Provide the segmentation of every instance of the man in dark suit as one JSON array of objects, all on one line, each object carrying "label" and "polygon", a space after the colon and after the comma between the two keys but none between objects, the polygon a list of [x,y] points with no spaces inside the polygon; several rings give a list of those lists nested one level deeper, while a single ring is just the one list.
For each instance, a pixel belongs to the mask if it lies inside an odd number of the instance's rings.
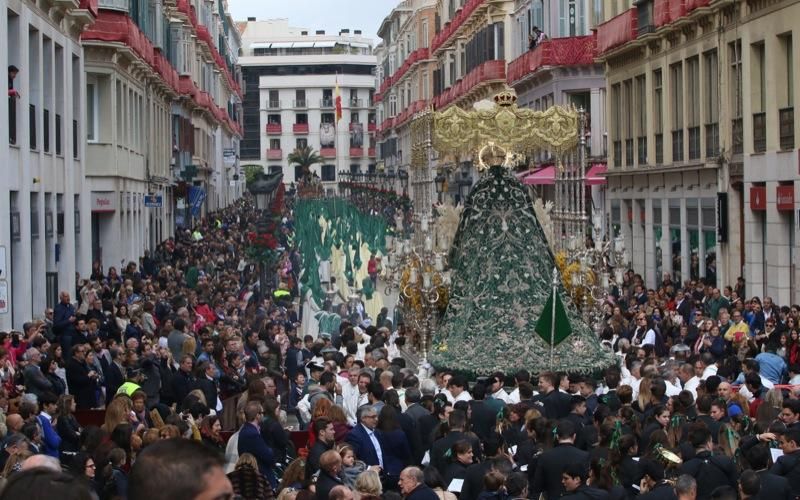
[{"label": "man in dark suit", "polygon": [[375,408],[370,405],[365,405],[358,409],[357,415],[359,422],[346,436],[345,441],[352,446],[356,457],[367,465],[370,466],[378,465],[383,467],[383,456],[376,430],[378,416]]},{"label": "man in dark suit", "polygon": [[780,436],[780,445],[784,455],[780,457],[770,469],[771,473],[786,478],[790,485],[792,497],[795,498],[800,495],[800,430],[790,430]]},{"label": "man in dark suit", "polygon": [[559,390],[560,381],[558,376],[552,372],[544,372],[539,377],[539,391],[540,389],[539,401],[544,407],[544,416],[549,419],[563,419],[571,412],[572,400],[570,395]]},{"label": "man in dark suit", "polygon": [[779,476],[770,472],[768,468],[770,457],[770,450],[767,443],[759,443],[747,450],[743,450],[743,454],[751,468],[757,475],[760,480],[760,488],[758,494],[758,498],[773,500],[788,500],[794,497],[791,492],[788,480],[784,477]]},{"label": "man in dark suit", "polygon": [[96,392],[97,388],[98,373],[91,369],[85,362],[85,353],[90,348],[86,345],[76,345],[72,350],[72,357],[66,362],[66,376],[69,389],[71,394],[75,395],[76,407],[80,410],[97,408]]},{"label": "man in dark suit", "polygon": [[333,423],[327,418],[321,417],[314,421],[313,428],[316,435],[316,439],[314,444],[309,451],[307,458],[305,470],[307,479],[309,479],[320,469],[320,459],[323,453],[327,451],[332,450],[335,444],[335,432]]},{"label": "man in dark suit", "polygon": [[196,379],[195,388],[200,389],[203,393],[206,399],[207,407],[211,410],[218,411],[217,405],[218,393],[218,384],[214,377],[216,370],[213,364],[207,361],[204,361],[199,363],[196,369]]},{"label": "man in dark suit", "polygon": [[584,464],[588,469],[589,463],[589,454],[575,447],[576,430],[574,424],[568,420],[560,420],[556,427],[557,446],[544,452],[538,460],[533,483],[531,487],[531,498],[538,498],[543,492],[546,500],[555,500],[564,494],[564,487],[561,480],[563,470],[567,464]]},{"label": "man in dark suit", "polygon": [[61,344],[62,348],[63,356],[69,356],[72,343],[72,339],[75,333],[76,311],[74,307],[70,302],[70,294],[66,291],[62,291],[59,295],[60,302],[53,309],[54,314],[53,319],[53,333]]},{"label": "man in dark suit", "polygon": [[691,298],[685,296],[684,290],[678,290],[676,293],[676,297],[675,301],[676,305],[676,309],[680,315],[683,319],[684,324],[689,325],[692,319],[691,315],[693,308],[693,302]]},{"label": "man in dark suit", "polygon": [[[430,412],[420,404],[421,398],[421,393],[419,389],[415,387],[410,387],[405,390],[406,411],[401,415],[412,424],[411,430],[412,434],[410,438],[413,458],[415,463],[420,463],[423,457],[425,452],[429,450],[432,443],[431,436],[423,434],[427,428],[424,424],[426,417],[431,416]],[[405,426],[403,428],[405,432]]]},{"label": "man in dark suit", "polygon": [[737,486],[737,473],[735,464],[729,457],[722,455],[712,455],[713,445],[711,433],[704,424],[697,422],[689,426],[688,439],[696,451],[695,456],[684,462],[680,468],[680,473],[694,477],[697,482],[697,500],[705,500],[711,498],[711,494],[716,487],[729,486],[735,490]]},{"label": "man in dark suit", "polygon": [[430,453],[430,465],[436,467],[444,477],[448,462],[445,453],[450,450],[455,443],[461,440],[467,440],[472,446],[474,459],[481,461],[481,452],[480,441],[476,436],[465,433],[466,419],[466,413],[460,410],[453,410],[449,416],[448,421],[450,432],[446,435],[433,443]]},{"label": "man in dark suit", "polygon": [[176,402],[180,409],[183,404],[183,402],[187,395],[195,388],[196,380],[192,373],[193,361],[192,356],[186,355],[180,359],[179,369],[172,377],[170,383]]},{"label": "man in dark suit", "polygon": [[401,493],[406,500],[439,500],[438,495],[429,487],[425,484],[423,471],[417,467],[408,467],[401,472],[398,483]]},{"label": "man in dark suit", "polygon": [[471,418],[472,430],[482,441],[486,441],[495,431],[495,425],[498,412],[494,411],[489,405],[485,399],[486,395],[486,386],[482,383],[476,383],[471,392],[473,400],[469,402],[471,409]]},{"label": "man in dark suit", "polygon": [[459,496],[459,500],[476,500],[485,489],[484,478],[493,468],[504,474],[511,473],[513,467],[507,456],[503,454],[503,445],[502,441],[497,435],[483,442],[486,459],[481,462],[472,464],[468,466],[464,475],[464,482]]},{"label": "man in dark suit", "polygon": [[263,409],[260,403],[256,401],[250,401],[245,407],[245,422],[240,429],[238,440],[238,454],[251,453],[256,459],[259,466],[259,470],[269,481],[275,491],[277,487],[277,481],[272,469],[272,465],[274,462],[274,453],[262,438],[260,431],[260,424],[263,414]]},{"label": "man in dark suit", "polygon": [[321,455],[320,460],[320,466],[319,475],[315,484],[316,490],[316,500],[329,500],[329,496],[332,489],[343,484],[341,480],[338,476],[342,468],[342,461],[339,453],[333,450],[328,450]]}]

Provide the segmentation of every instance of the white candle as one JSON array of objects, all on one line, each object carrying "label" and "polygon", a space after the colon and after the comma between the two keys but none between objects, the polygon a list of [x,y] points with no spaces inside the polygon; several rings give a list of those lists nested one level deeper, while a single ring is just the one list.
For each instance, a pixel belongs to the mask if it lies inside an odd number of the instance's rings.
[{"label": "white candle", "polygon": [[438,254],[435,256],[434,263],[434,267],[437,272],[440,272],[444,270],[444,266],[443,259],[442,255]]},{"label": "white candle", "polygon": [[615,275],[616,283],[620,285],[623,283],[623,269],[621,268],[616,268],[615,271]]},{"label": "white candle", "polygon": [[426,234],[429,230],[429,222],[427,216],[423,216],[421,219],[421,231]]},{"label": "white candle", "polygon": [[605,289],[607,289],[609,285],[609,278],[607,274],[608,273],[603,273],[601,282],[601,286]]},{"label": "white candle", "polygon": [[411,244],[410,240],[406,239],[404,243],[403,252],[407,255],[411,253]]},{"label": "white candle", "polygon": [[432,285],[432,276],[430,272],[424,272],[423,275],[423,288],[428,289],[430,289]]},{"label": "white candle", "polygon": [[432,239],[430,235],[425,236],[424,245],[425,252],[431,252],[432,250],[433,244]]},{"label": "white candle", "polygon": [[417,268],[413,268],[410,270],[409,283],[412,284],[416,284],[418,280],[418,272]]}]

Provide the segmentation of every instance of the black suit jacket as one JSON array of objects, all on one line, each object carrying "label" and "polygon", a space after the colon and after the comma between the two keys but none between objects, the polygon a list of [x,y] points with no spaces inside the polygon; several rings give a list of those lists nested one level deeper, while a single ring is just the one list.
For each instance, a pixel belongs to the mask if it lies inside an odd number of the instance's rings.
[{"label": "black suit jacket", "polygon": [[343,484],[339,478],[331,475],[324,470],[320,470],[320,473],[316,482],[316,500],[328,500],[329,498],[330,491],[335,487]]},{"label": "black suit jacket", "polygon": [[760,490],[758,494],[759,498],[766,500],[789,500],[794,498],[788,480],[784,477],[778,476],[770,472],[765,469],[757,472],[761,482]]},{"label": "black suit jacket", "polygon": [[489,459],[483,462],[470,465],[466,470],[464,477],[464,482],[459,496],[459,500],[476,500],[480,494],[484,489],[484,476],[491,470],[492,464]]},{"label": "black suit jacket", "polygon": [[481,458],[481,448],[479,439],[475,435],[462,432],[463,431],[451,431],[444,437],[434,442],[431,448],[430,459],[430,465],[436,467],[440,474],[444,477],[449,460],[445,457],[445,453],[459,440],[468,440],[472,446],[474,459],[480,462]]},{"label": "black suit jacket", "polygon": [[695,457],[683,463],[680,469],[680,474],[688,474],[697,480],[697,500],[704,500],[710,498],[711,492],[716,488],[720,486],[730,486],[737,489],[737,473],[735,464],[731,459],[723,455],[718,455],[712,456],[710,452],[704,451],[696,454]]},{"label": "black suit jacket", "polygon": [[195,387],[191,389],[197,388],[201,390],[206,398],[207,406],[209,409],[216,410],[216,407],[218,395],[218,389],[216,383],[205,376],[202,376],[196,380]]},{"label": "black suit jacket", "polygon": [[555,419],[559,420],[564,418],[571,412],[571,396],[556,389],[545,395],[540,395],[539,401],[544,405],[544,416],[549,419]]},{"label": "black suit jacket", "polygon": [[566,465],[577,463],[589,466],[589,453],[581,450],[570,444],[561,444],[543,453],[539,458],[536,467],[533,484],[531,488],[531,498],[537,498],[543,492],[546,500],[556,500],[564,494],[564,489],[561,480],[562,473]]},{"label": "black suit jacket", "polygon": [[472,410],[470,419],[472,427],[472,431],[483,441],[487,440],[494,432],[496,420],[497,412],[492,409],[484,400],[471,400],[470,405]]},{"label": "black suit jacket", "polygon": [[66,376],[70,393],[74,395],[77,409],[91,409],[97,407],[96,394],[97,384],[95,379],[89,377],[90,368],[85,363],[81,362],[74,358],[70,358],[66,364]]},{"label": "black suit jacket", "polygon": [[791,490],[792,497],[800,496],[800,451],[789,454],[785,454],[779,458],[775,464],[771,467],[770,472],[787,479]]},{"label": "black suit jacket", "polygon": [[652,490],[644,494],[638,496],[638,500],[677,500],[677,495],[676,495],[673,487],[667,483],[663,482],[654,487]]}]

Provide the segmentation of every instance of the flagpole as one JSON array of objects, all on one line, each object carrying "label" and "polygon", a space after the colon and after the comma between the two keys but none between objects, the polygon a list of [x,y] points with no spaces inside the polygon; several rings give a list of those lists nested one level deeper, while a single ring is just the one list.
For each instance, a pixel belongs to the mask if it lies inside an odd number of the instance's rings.
[{"label": "flagpole", "polygon": [[552,309],[550,335],[550,368],[553,369],[554,363],[555,328],[556,322],[556,298],[558,279],[558,271],[555,266],[553,269],[552,296]]}]

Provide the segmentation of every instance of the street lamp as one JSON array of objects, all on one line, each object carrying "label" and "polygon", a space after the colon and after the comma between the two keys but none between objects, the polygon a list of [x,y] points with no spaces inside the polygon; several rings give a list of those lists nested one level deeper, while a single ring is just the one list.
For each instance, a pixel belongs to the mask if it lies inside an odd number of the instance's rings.
[{"label": "street lamp", "polygon": [[407,189],[408,185],[409,175],[408,171],[400,169],[398,173],[398,176],[401,181],[403,188],[403,195],[407,194]]},{"label": "street lamp", "polygon": [[447,176],[443,172],[439,172],[434,179],[437,194],[438,202],[441,203],[443,194],[446,190],[447,184]]}]

